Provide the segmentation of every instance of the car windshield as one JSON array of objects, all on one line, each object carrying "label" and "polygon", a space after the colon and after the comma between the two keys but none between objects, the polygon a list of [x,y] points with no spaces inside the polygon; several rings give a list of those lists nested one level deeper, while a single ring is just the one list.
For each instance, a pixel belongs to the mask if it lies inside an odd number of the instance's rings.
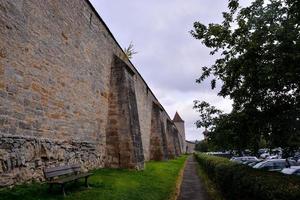
[{"label": "car windshield", "polygon": [[274,162],[273,164],[275,168],[282,168],[286,167],[286,165],[285,161],[281,161],[277,162]]},{"label": "car windshield", "polygon": [[297,166],[297,162],[293,160],[288,160],[289,164],[292,166]]},{"label": "car windshield", "polygon": [[247,160],[256,160],[258,158],[254,157],[246,157]]},{"label": "car windshield", "polygon": [[252,167],[254,168],[258,168],[262,166],[262,165],[266,163],[267,162],[260,162],[256,164]]}]

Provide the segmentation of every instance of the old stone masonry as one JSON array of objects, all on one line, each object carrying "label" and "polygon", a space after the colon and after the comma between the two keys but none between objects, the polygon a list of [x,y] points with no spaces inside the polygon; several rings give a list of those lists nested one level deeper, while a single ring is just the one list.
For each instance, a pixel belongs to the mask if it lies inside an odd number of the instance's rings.
[{"label": "old stone masonry", "polygon": [[163,160],[176,157],[186,150],[184,122],[177,113],[172,121],[161,105],[136,69],[126,57],[124,53],[109,30],[88,0],[0,0],[0,187],[33,180],[43,180],[43,167],[76,163],[80,163],[85,170],[105,167],[142,169],[146,160]]}]

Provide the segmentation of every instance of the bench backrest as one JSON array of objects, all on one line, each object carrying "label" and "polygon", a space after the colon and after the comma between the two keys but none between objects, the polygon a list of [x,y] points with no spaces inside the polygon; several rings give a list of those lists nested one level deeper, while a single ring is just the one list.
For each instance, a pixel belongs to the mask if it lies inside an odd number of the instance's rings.
[{"label": "bench backrest", "polygon": [[61,176],[70,174],[74,174],[79,173],[81,168],[80,165],[76,164],[74,165],[68,165],[55,167],[47,168],[44,169],[44,175],[46,179],[52,179],[50,178]]}]

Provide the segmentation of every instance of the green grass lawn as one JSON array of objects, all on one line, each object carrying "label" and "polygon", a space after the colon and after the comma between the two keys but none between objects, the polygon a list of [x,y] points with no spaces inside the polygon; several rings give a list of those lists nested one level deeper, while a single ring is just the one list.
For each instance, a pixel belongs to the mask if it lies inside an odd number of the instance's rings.
[{"label": "green grass lawn", "polygon": [[60,187],[58,186],[53,188],[53,192],[49,195],[48,190],[48,185],[44,184],[36,183],[17,186],[11,189],[0,189],[0,200],[30,200],[45,199],[49,200],[58,199],[68,199],[85,200],[83,199],[100,200],[168,200],[174,191],[175,191],[176,183],[180,170],[183,166],[187,156],[182,156],[176,159],[162,162],[148,162],[144,171],[136,171],[121,169],[101,169],[93,171],[94,175],[89,178],[89,184],[92,188],[85,189],[83,181],[76,183],[71,183],[67,184],[66,189],[67,196],[63,197],[60,191]]}]

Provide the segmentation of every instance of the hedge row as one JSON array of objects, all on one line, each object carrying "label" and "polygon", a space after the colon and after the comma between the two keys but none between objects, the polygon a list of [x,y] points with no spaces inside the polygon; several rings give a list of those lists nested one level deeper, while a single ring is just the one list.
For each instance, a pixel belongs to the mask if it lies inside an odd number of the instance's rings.
[{"label": "hedge row", "polygon": [[226,199],[233,200],[300,200],[300,177],[283,175],[283,174],[276,172],[261,171],[256,169],[229,161],[228,159],[214,156],[210,156],[205,154],[196,154],[196,158],[198,162],[203,169],[217,186],[222,193]]}]

